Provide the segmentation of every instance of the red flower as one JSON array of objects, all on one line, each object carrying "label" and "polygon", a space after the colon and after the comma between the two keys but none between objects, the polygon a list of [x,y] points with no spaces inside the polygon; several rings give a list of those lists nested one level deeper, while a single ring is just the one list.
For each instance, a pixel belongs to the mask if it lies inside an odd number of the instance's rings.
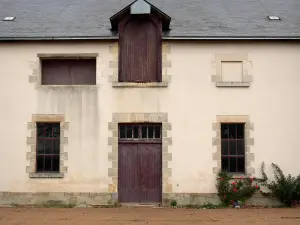
[{"label": "red flower", "polygon": [[259,186],[257,185],[254,187],[257,189],[259,189]]},{"label": "red flower", "polygon": [[236,182],[232,182],[232,185],[236,185]]},{"label": "red flower", "polygon": [[237,189],[235,188],[232,190],[235,192],[237,192]]},{"label": "red flower", "polygon": [[243,175],[240,179],[244,179]]},{"label": "red flower", "polygon": [[225,196],[222,198],[226,199],[226,196]]},{"label": "red flower", "polygon": [[250,177],[250,181],[253,181],[254,177]]},{"label": "red flower", "polygon": [[222,177],[218,178],[221,180],[224,180],[224,178]]}]

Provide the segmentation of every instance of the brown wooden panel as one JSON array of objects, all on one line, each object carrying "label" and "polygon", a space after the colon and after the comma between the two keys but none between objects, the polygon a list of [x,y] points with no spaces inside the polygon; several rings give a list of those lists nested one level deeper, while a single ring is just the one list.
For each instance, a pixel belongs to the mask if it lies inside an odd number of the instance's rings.
[{"label": "brown wooden panel", "polygon": [[139,144],[140,162],[141,169],[140,170],[141,175],[140,176],[141,180],[140,181],[140,195],[142,203],[156,203],[161,202],[162,184],[162,151],[161,144]]},{"label": "brown wooden panel", "polygon": [[138,145],[134,144],[119,144],[118,163],[118,189],[119,201],[125,203],[133,203],[140,202],[140,169],[139,156]]},{"label": "brown wooden panel", "polygon": [[157,82],[161,81],[161,23],[155,16],[131,16],[130,18],[126,18],[120,25],[120,47],[119,82]]},{"label": "brown wooden panel", "polygon": [[162,147],[161,143],[147,143],[143,144],[139,143],[136,144],[132,143],[119,143],[119,160],[118,177],[119,175],[118,184],[118,189],[119,201],[125,203],[160,203],[162,194]]},{"label": "brown wooden panel", "polygon": [[42,85],[89,85],[96,84],[96,59],[42,59]]},{"label": "brown wooden panel", "polygon": [[67,63],[62,63],[61,61],[63,60],[42,60],[42,72],[41,81],[42,85],[66,85],[70,84],[70,82],[68,74],[68,67]]}]

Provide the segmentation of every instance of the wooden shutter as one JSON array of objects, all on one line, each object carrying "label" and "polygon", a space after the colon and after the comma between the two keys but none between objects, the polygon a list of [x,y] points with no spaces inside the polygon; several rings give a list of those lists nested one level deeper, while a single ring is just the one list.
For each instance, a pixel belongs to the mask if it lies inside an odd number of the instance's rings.
[{"label": "wooden shutter", "polygon": [[42,85],[96,85],[96,59],[42,59]]},{"label": "wooden shutter", "polygon": [[120,49],[119,82],[161,82],[161,23],[155,16],[131,16],[129,19],[125,20],[120,23]]}]

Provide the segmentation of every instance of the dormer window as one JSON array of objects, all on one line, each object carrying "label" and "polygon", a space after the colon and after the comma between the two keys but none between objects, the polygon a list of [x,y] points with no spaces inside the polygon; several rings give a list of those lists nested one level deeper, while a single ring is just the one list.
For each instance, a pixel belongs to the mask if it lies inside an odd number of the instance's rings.
[{"label": "dormer window", "polygon": [[133,3],[112,17],[111,16],[112,29],[119,31],[119,69],[118,82],[141,83],[162,82],[162,31],[169,28],[170,21],[170,17],[169,17],[158,9],[146,1],[142,0],[138,0]]}]

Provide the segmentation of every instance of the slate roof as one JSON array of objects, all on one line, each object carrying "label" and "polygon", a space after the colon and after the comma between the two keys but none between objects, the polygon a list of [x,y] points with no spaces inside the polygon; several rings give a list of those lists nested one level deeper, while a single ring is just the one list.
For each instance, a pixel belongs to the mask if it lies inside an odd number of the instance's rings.
[{"label": "slate roof", "polygon": [[[164,39],[173,38],[217,39],[235,38],[239,39],[244,38],[267,38],[300,39],[300,0],[149,0],[149,2],[171,17],[170,32],[164,34]],[[117,38],[116,34],[110,30],[111,26],[109,18],[134,1],[132,0],[0,0],[0,40],[21,39],[103,39]],[[266,17],[269,15],[279,16],[282,20],[278,21],[269,21]],[[1,20],[7,16],[16,16],[15,20],[10,22]]]}]

